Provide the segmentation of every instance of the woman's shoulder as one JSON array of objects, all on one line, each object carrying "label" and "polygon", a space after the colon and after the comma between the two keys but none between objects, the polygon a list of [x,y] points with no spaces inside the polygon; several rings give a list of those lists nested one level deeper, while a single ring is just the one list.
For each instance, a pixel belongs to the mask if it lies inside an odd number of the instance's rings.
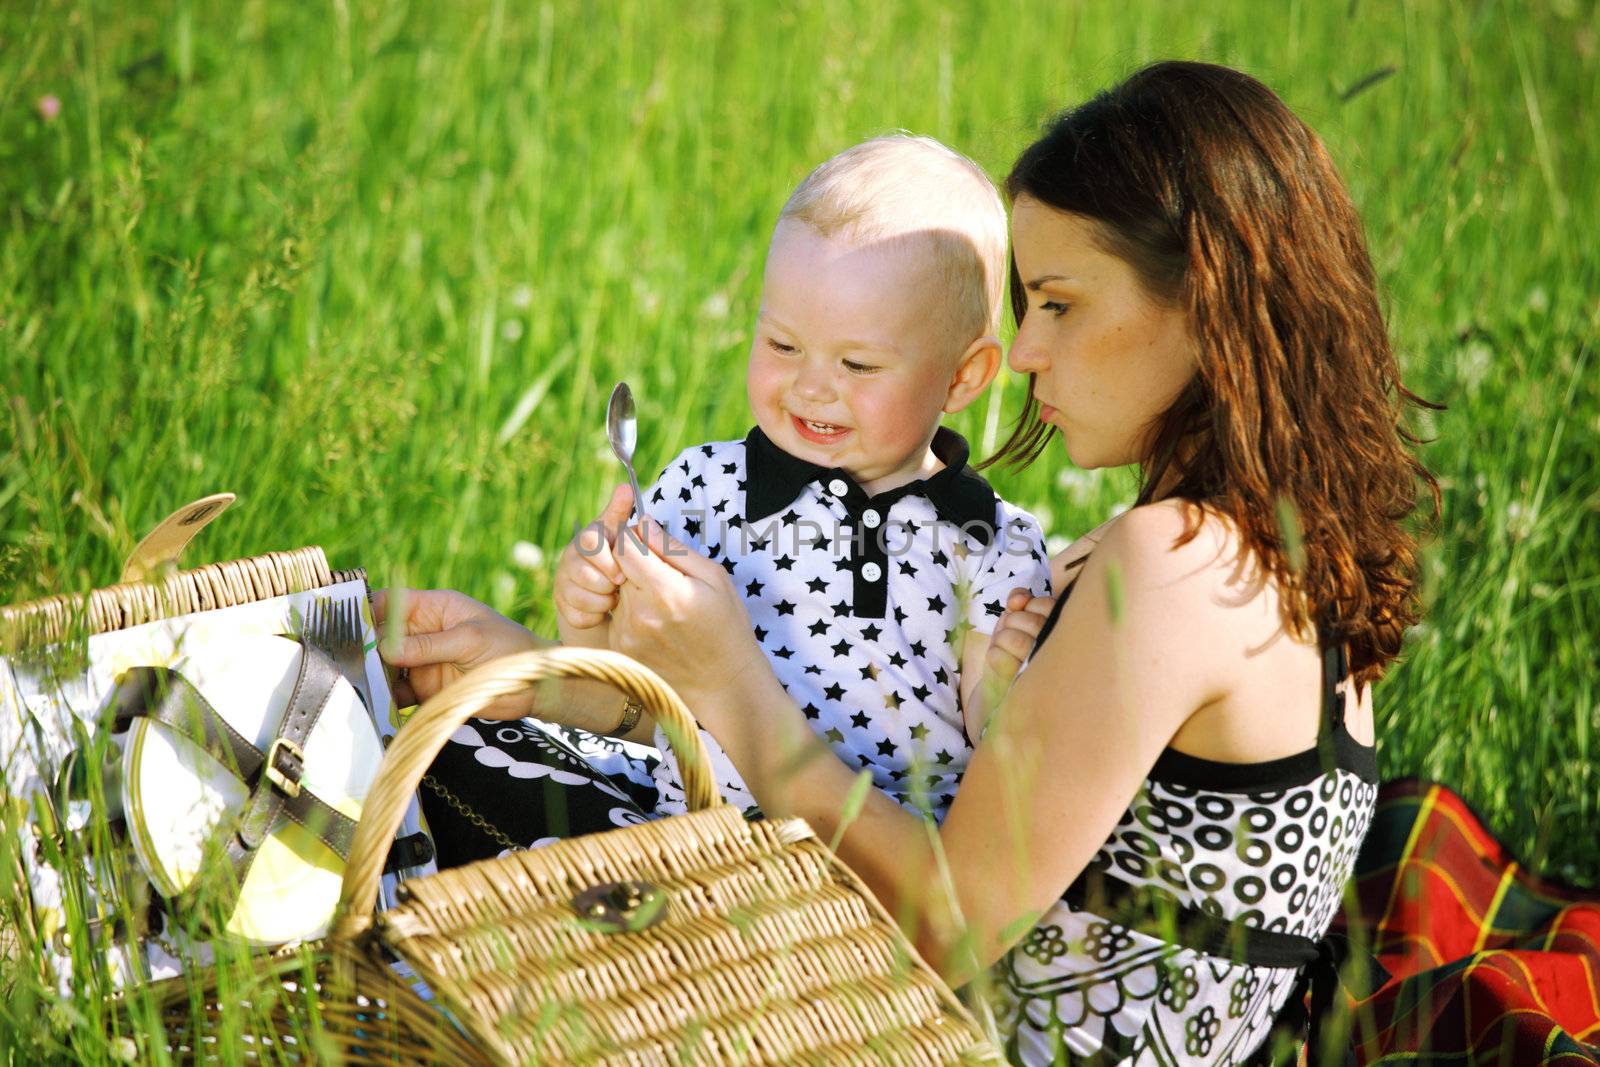
[{"label": "woman's shoulder", "polygon": [[1013,706],[1041,744],[1052,747],[1082,744],[1081,730],[1093,723],[1107,745],[1127,755],[1111,772],[1120,790],[1134,773],[1143,778],[1166,745],[1198,710],[1215,705],[1236,689],[1244,629],[1227,617],[1240,537],[1226,520],[1209,509],[1164,502],[1132,508],[1104,527],[1075,577],[1075,585],[1018,681]]},{"label": "woman's shoulder", "polygon": [[1167,500],[1130,509],[1107,526],[1077,572],[1081,582],[1110,588],[1109,604],[1114,615],[1145,629],[1137,638],[1167,646],[1179,636],[1189,652],[1218,666],[1241,648],[1254,647],[1273,638],[1280,628],[1280,589],[1248,548],[1235,522],[1214,508],[1185,501]]},{"label": "woman's shoulder", "polygon": [[1103,547],[1150,567],[1187,571],[1236,560],[1242,542],[1237,526],[1227,515],[1206,504],[1182,499],[1169,499],[1133,507],[1104,525],[1100,540]]},{"label": "woman's shoulder", "polygon": [[1157,589],[1218,590],[1255,577],[1259,569],[1242,550],[1243,541],[1234,522],[1214,508],[1184,500],[1165,500],[1128,509],[1074,542],[1055,558],[1057,567],[1069,570],[1093,562],[1097,571],[1115,567],[1122,577]]},{"label": "woman's shoulder", "polygon": [[[1316,737],[1320,697],[1321,657],[1316,632],[1296,633],[1285,631],[1282,612],[1284,591],[1249,548],[1235,521],[1214,508],[1177,501],[1165,501],[1128,511],[1106,533],[1085,567],[1085,580],[1113,581],[1122,587],[1120,613],[1136,632],[1122,638],[1140,649],[1148,660],[1191,672],[1204,697],[1193,706],[1201,711],[1174,739],[1179,748],[1207,757],[1235,762],[1267,759],[1305,748]],[[1305,715],[1289,713],[1299,706]]]}]

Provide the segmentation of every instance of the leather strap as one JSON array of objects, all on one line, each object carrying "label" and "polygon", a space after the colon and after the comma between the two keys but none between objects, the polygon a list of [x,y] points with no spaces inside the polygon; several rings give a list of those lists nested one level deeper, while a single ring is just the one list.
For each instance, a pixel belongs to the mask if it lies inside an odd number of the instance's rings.
[{"label": "leather strap", "polygon": [[[253,791],[245,813],[256,812],[258,820],[249,833],[250,849],[257,848],[274,827],[262,831],[259,819],[268,813],[262,790],[278,800],[273,815],[281,814],[314,834],[343,860],[348,858],[355,822],[305,788],[292,797],[269,781],[264,771],[268,756],[232,728],[187,679],[166,667],[138,666],[121,675],[113,701],[113,732],[124,732],[135,718],[142,717],[163,724],[191,740]],[[338,675],[330,659],[318,649],[306,645],[294,694],[280,732],[299,751],[324,706]],[[277,747],[275,770],[282,780],[298,784],[304,768],[292,749]],[[312,673],[308,686],[308,665]]]},{"label": "leather strap", "polygon": [[155,666],[138,666],[127,669],[119,678],[113,700],[112,732],[124,733],[137,717],[159,722],[191,740],[242,780],[251,781],[265,758],[262,752],[230,726],[187,680],[170,668]]},{"label": "leather strap", "polygon": [[261,844],[277,829],[281,818],[290,817],[285,802],[308,795],[300,784],[303,774],[303,746],[341,675],[330,657],[304,642],[298,676],[277,734],[269,748],[235,833],[226,841],[225,850],[235,874],[235,885],[243,886]]}]

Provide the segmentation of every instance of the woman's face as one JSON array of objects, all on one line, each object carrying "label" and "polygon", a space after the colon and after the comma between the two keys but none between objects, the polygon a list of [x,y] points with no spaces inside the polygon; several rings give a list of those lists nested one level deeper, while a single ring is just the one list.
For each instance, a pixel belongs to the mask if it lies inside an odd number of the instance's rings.
[{"label": "woman's face", "polygon": [[1095,235],[1098,224],[1084,217],[1056,210],[1027,195],[1017,197],[1012,214],[1013,252],[1029,305],[1008,356],[1013,371],[1036,374],[1035,389],[1042,421],[1059,428],[1072,462],[1085,468],[1125,465],[1146,460],[1157,417],[1168,409],[1196,372],[1196,357],[1183,307],[1162,304],[1146,293],[1130,263],[1104,250]]}]

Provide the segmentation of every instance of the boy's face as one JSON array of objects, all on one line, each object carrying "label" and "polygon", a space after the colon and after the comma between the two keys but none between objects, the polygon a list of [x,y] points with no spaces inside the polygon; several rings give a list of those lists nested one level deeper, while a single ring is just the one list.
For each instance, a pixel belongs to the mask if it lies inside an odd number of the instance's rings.
[{"label": "boy's face", "polygon": [[775,232],[765,269],[763,297],[747,373],[748,398],[758,425],[775,444],[800,459],[845,469],[871,495],[930,474],[937,466],[928,447],[944,407],[961,351],[953,349],[940,299],[946,289],[912,240],[858,244],[823,236],[803,221],[783,220]]}]

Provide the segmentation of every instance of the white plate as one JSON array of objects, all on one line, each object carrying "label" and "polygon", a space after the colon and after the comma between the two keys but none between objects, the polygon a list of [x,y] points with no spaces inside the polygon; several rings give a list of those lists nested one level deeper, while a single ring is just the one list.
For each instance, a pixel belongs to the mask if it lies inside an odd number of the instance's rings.
[{"label": "white plate", "polygon": [[[219,832],[219,824],[238,817],[249,794],[243,783],[193,741],[161,724],[140,717],[130,728],[124,755],[123,801],[131,839],[150,880],[165,897],[178,895],[195,880],[209,841]],[[323,936],[331,920],[342,880],[344,862],[311,832],[287,821],[260,846],[224,932],[250,944],[271,945]],[[229,725],[265,753],[276,735],[300,669],[301,645],[287,637],[244,635],[213,641],[173,662],[170,667],[193,685]],[[355,820],[384,755],[376,729],[353,687],[340,676],[304,746],[304,788]]]}]

